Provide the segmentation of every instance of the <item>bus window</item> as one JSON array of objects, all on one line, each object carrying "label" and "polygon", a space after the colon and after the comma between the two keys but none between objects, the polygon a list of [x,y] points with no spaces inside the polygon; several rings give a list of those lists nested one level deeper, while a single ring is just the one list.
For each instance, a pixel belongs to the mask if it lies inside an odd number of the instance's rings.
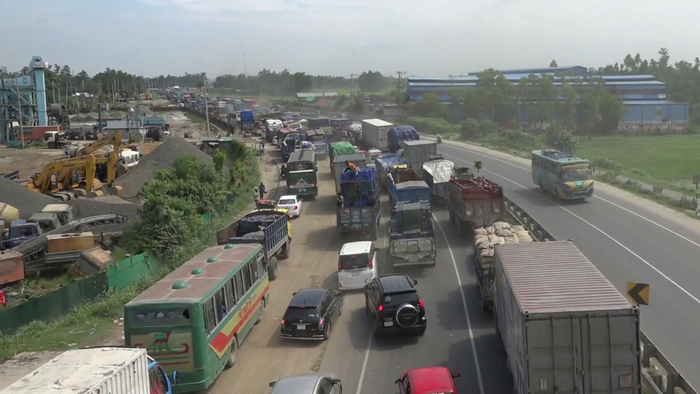
[{"label": "bus window", "polygon": [[214,305],[214,301],[211,297],[210,299],[206,301],[203,305],[204,312],[205,328],[208,336],[215,331],[214,330],[217,324],[216,318],[216,314]]},{"label": "bus window", "polygon": [[297,163],[293,163],[292,168],[289,170],[294,171],[298,171],[313,170],[314,168],[313,163],[309,162],[301,162]]},{"label": "bus window", "polygon": [[235,291],[237,301],[242,299],[245,292],[243,281],[242,271],[240,271],[235,274]]},{"label": "bus window", "polygon": [[233,309],[237,303],[234,291],[234,284],[233,279],[231,280],[226,282],[225,287],[226,296],[227,302],[229,309]]},{"label": "bus window", "polygon": [[223,288],[214,294],[214,303],[215,307],[216,317],[217,324],[221,322],[226,314],[227,310],[225,302],[225,298],[223,292]]},{"label": "bus window", "polygon": [[244,293],[246,292],[252,287],[251,278],[249,270],[249,264],[247,264],[242,267],[241,271],[243,274],[244,289]]},{"label": "bus window", "polygon": [[259,264],[256,260],[252,260],[250,264],[250,269],[252,276],[252,282],[255,283],[257,282],[260,276],[260,268]]}]

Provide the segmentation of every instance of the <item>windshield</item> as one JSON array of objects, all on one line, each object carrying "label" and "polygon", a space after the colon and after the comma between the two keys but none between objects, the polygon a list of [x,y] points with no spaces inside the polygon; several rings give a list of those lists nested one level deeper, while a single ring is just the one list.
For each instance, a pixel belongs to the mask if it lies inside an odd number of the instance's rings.
[{"label": "windshield", "polygon": [[278,205],[291,205],[296,203],[297,202],[293,199],[280,199]]},{"label": "windshield", "polygon": [[302,171],[313,170],[314,168],[312,163],[310,162],[300,162],[296,163],[290,163],[289,166],[289,170],[292,171]]},{"label": "windshield", "polygon": [[565,182],[580,181],[592,179],[591,171],[589,164],[585,163],[585,164],[570,165],[562,167],[561,176],[561,180]]},{"label": "windshield", "polygon": [[179,325],[189,324],[190,320],[190,314],[189,309],[185,308],[165,309],[154,309],[152,310],[132,312],[132,325],[141,326]]},{"label": "windshield", "polygon": [[408,253],[431,252],[433,249],[433,240],[429,238],[422,238],[420,239],[414,239],[393,241],[392,244],[393,251],[396,253]]},{"label": "windshield", "polygon": [[367,254],[360,254],[356,255],[341,255],[339,258],[339,263],[340,269],[344,270],[348,270],[358,268],[365,268],[369,266],[369,259]]}]

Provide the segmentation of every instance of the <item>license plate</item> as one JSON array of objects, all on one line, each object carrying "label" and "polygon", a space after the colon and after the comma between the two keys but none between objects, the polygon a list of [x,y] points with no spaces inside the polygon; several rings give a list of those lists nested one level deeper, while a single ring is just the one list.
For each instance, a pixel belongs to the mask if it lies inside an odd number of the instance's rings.
[{"label": "license plate", "polygon": [[393,325],[393,321],[385,321],[384,323],[384,327],[392,327]]},{"label": "license plate", "polygon": [[359,271],[357,272],[353,272],[352,275],[354,277],[360,276],[360,272]]},{"label": "license plate", "polygon": [[305,330],[305,327],[307,327],[303,324],[298,324],[296,326],[298,331],[299,330]]}]

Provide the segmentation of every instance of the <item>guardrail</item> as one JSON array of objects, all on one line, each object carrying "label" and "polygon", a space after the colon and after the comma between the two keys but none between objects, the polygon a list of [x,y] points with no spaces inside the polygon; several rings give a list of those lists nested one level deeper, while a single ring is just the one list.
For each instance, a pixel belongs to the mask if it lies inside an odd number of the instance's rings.
[{"label": "guardrail", "polygon": [[[684,379],[673,365],[658,349],[643,332],[640,332],[640,339],[642,351],[642,383],[644,387],[649,389],[648,393],[659,394],[698,394],[698,392]],[[509,214],[529,231],[536,240],[542,242],[557,240],[525,211],[511,200],[505,197],[505,207]]]}]

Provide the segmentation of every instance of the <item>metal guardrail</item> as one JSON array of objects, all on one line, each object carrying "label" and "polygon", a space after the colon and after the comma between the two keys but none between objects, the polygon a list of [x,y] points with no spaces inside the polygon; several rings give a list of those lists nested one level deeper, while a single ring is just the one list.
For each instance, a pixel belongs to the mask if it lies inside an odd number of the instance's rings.
[{"label": "metal guardrail", "polygon": [[[642,350],[642,382],[644,387],[649,389],[648,393],[659,394],[698,394],[698,392],[684,379],[673,365],[658,349],[643,332],[640,332],[640,339]],[[552,241],[557,240],[548,232],[534,219],[530,215],[511,200],[505,197],[505,207],[509,214],[529,231],[537,241]]]}]

